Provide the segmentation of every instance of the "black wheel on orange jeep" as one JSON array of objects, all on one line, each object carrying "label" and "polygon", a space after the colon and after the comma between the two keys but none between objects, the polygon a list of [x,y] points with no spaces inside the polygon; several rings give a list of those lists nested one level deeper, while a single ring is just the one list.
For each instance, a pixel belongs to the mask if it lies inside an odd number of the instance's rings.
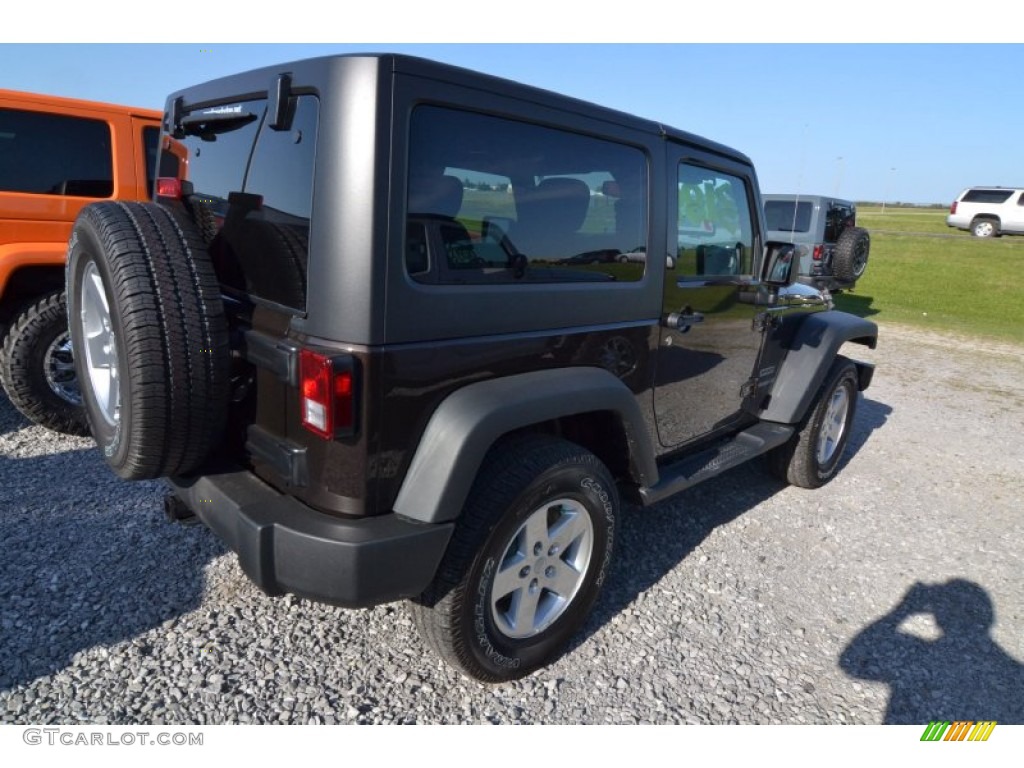
[{"label": "black wheel on orange jeep", "polygon": [[0,356],[0,380],[12,404],[31,421],[52,430],[74,435],[88,435],[89,429],[73,364],[64,295],[62,290],[48,293],[22,310],[15,318],[5,338]]},{"label": "black wheel on orange jeep", "polygon": [[592,453],[568,441],[542,435],[531,435],[498,443],[488,454],[475,481],[433,585],[411,604],[413,618],[424,640],[441,658],[482,681],[499,682],[522,677],[557,658],[584,622],[607,575],[613,551],[619,508],[617,490],[607,469]]},{"label": "black wheel on orange jeep", "polygon": [[139,479],[186,474],[198,467],[221,438],[227,405],[229,352],[226,321],[217,278],[197,232],[160,205],[149,203],[103,202],[85,206],[75,223],[69,247],[68,282],[68,309],[73,352],[84,405],[93,434],[111,468],[124,479]]}]

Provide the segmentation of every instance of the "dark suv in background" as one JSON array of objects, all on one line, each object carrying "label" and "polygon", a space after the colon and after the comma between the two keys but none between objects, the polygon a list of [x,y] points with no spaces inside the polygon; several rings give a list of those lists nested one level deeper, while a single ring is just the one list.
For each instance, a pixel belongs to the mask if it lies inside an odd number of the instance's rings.
[{"label": "dark suv in background", "polygon": [[854,202],[820,195],[782,194],[765,194],[764,199],[765,220],[769,239],[797,244],[799,253],[799,279],[806,284],[836,292],[853,288],[866,271],[870,248],[870,236],[867,230],[856,226],[856,206]]},{"label": "dark suv in background", "polygon": [[294,62],[209,82],[169,96],[163,130],[188,150],[187,178],[158,180],[159,204],[101,203],[82,212],[71,239],[68,281],[75,359],[94,436],[111,468],[125,479],[166,477],[173,491],[167,509],[175,518],[196,514],[237,552],[244,571],[269,594],[292,593],[349,607],[407,598],[424,640],[438,655],[483,681],[517,678],[558,656],[584,621],[606,577],[617,541],[621,497],[647,506],[761,454],[783,481],[816,488],[837,473],[861,390],[870,384],[873,367],[837,354],[846,341],[874,347],[878,329],[870,322],[835,311],[821,291],[792,283],[794,246],[766,241],[757,178],[749,159],[735,150],[660,124],[482,74],[405,56],[355,55]]}]

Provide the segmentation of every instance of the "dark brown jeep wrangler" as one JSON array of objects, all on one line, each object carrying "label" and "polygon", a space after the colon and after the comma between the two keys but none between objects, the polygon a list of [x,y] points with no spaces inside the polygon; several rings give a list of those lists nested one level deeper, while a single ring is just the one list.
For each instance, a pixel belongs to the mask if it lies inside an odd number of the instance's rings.
[{"label": "dark brown jeep wrangler", "polygon": [[844,342],[875,346],[874,324],[833,310],[826,297],[809,286],[791,285],[794,246],[765,242],[758,182],[749,159],[734,150],[659,124],[481,74],[401,55],[352,55],[289,63],[214,81],[169,96],[163,131],[187,149],[187,174],[157,181],[158,203],[95,203],[80,214],[71,239],[67,289],[75,358],[93,433],[113,470],[126,479],[166,477],[174,491],[167,506],[174,517],[196,515],[235,550],[246,573],[270,595],[288,592],[344,606],[365,606],[407,597],[427,645],[474,677],[494,682],[519,677],[557,657],[584,620],[609,572],[622,497],[646,506],[763,453],[778,476],[804,487],[817,487],[835,475],[850,431],[859,392],[869,385],[873,368],[837,355]]}]

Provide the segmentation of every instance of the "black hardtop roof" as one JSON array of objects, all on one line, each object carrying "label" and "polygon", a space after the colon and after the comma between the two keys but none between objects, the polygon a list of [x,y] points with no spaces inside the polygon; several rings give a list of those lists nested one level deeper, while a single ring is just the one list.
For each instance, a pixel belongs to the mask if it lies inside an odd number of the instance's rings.
[{"label": "black hardtop roof", "polygon": [[186,107],[217,101],[227,90],[233,99],[264,94],[277,74],[291,72],[299,84],[304,80],[315,82],[318,76],[325,77],[333,64],[342,60],[357,59],[377,60],[382,71],[410,74],[468,87],[499,93],[559,109],[568,109],[582,115],[635,129],[657,134],[669,139],[701,148],[747,164],[752,163],[747,156],[732,148],[691,133],[627,113],[537,87],[461,67],[410,55],[387,53],[353,53],[298,60],[264,67],[216,79],[177,91],[167,98],[168,108],[176,97],[182,97]]}]

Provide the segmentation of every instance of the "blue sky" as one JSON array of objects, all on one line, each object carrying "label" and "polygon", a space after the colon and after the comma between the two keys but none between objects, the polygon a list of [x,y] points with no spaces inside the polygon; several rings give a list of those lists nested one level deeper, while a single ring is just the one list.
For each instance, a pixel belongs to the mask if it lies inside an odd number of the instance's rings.
[{"label": "blue sky", "polygon": [[406,52],[476,69],[641,115],[728,144],[753,157],[763,191],[834,194],[855,199],[948,204],[963,187],[977,184],[1024,185],[1024,143],[1019,138],[1024,115],[1018,77],[1024,63],[1024,45],[1014,44],[555,44],[47,44],[0,44],[0,87],[160,108],[169,91],[250,68],[306,57],[366,50]]}]

